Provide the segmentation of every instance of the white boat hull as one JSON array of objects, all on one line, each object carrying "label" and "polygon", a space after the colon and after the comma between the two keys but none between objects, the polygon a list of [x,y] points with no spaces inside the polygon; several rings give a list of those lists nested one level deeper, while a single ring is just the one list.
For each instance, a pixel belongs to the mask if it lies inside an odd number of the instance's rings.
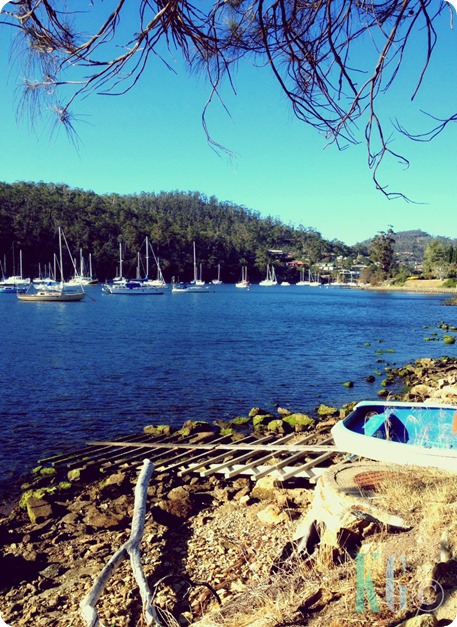
[{"label": "white boat hull", "polygon": [[79,292],[69,293],[54,291],[47,291],[40,291],[36,293],[18,293],[17,298],[22,301],[37,302],[75,302],[83,300],[86,296],[85,292]]},{"label": "white boat hull", "polygon": [[[386,402],[366,401],[358,404],[348,417],[336,424],[331,431],[337,448],[344,452],[379,461],[398,464],[440,468],[448,471],[457,472],[457,440],[457,406],[441,405],[436,406],[420,403]],[[390,425],[395,424],[396,433],[387,438],[388,428],[385,423],[390,420]],[[370,434],[370,421],[374,421],[376,430]]]}]

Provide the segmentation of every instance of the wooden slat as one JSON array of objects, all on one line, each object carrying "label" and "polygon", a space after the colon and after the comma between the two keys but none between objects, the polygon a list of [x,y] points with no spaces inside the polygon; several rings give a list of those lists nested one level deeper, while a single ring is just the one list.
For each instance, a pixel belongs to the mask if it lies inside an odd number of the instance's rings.
[{"label": "wooden slat", "polygon": [[[184,437],[178,434],[156,436],[142,433],[115,440],[104,440],[89,442],[87,446],[73,453],[62,454],[43,459],[38,463],[48,463],[53,466],[66,468],[81,467],[89,468],[98,467],[103,471],[125,465],[138,466],[146,456],[156,463],[157,471],[162,472],[177,470],[179,477],[191,473],[199,473],[202,477],[220,473],[227,478],[232,478],[242,474],[248,475],[256,480],[271,473],[285,481],[295,476],[306,477],[311,481],[325,470],[325,463],[341,451],[334,444],[331,436],[317,444],[308,444],[316,437],[315,433],[306,434],[292,433],[279,437],[272,433],[259,437],[253,433],[246,434],[239,441],[233,441],[231,435],[207,434],[199,441],[195,439],[196,433]],[[324,467],[317,466],[324,462]]]},{"label": "wooden slat", "polygon": [[[216,450],[224,448],[230,450],[261,450],[265,447],[258,444],[231,444],[214,446],[210,444],[179,444],[179,448],[183,449]],[[325,452],[323,451],[344,452],[333,445],[278,445],[272,444],[268,446],[269,450],[286,451],[293,451],[302,450],[312,452]],[[97,441],[92,444],[110,446],[129,447],[156,448],[156,445],[152,443],[145,443],[131,444],[126,442],[106,441]],[[178,444],[161,444],[160,447],[165,448],[176,447]]]},{"label": "wooden slat", "polygon": [[[206,452],[206,459],[200,463],[196,465],[192,465],[192,469],[190,467],[179,472],[179,477],[204,467],[209,463],[213,464],[218,461],[225,458],[232,453],[233,447],[223,445],[218,447],[215,447],[211,450],[218,450],[225,449],[224,452],[219,455],[215,456],[210,456],[208,459],[208,452]],[[259,441],[267,443],[269,441],[274,437],[270,435],[260,439]],[[205,471],[201,471],[201,476],[206,476]],[[211,473],[208,469],[208,474],[212,474]]]}]

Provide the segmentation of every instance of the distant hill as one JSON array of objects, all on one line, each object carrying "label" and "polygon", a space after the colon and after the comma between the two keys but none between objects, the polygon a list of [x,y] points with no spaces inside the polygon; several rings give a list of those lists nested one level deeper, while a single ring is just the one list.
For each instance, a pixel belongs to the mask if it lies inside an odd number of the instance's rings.
[{"label": "distant hill", "polygon": [[[395,251],[398,258],[402,261],[414,262],[418,263],[422,262],[425,250],[430,241],[438,239],[448,246],[457,246],[457,239],[453,239],[443,236],[433,236],[421,230],[416,230],[402,231],[395,233]],[[369,246],[371,239],[361,243],[364,245]]]}]

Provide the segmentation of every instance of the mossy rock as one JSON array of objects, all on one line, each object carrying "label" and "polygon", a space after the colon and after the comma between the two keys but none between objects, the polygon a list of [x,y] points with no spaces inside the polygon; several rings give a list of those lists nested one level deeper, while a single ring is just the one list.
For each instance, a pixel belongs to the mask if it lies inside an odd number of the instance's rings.
[{"label": "mossy rock", "polygon": [[166,436],[171,435],[172,431],[172,427],[169,425],[148,425],[143,428],[143,432],[147,434],[155,436],[159,436],[166,435]]},{"label": "mossy rock", "polygon": [[51,477],[56,475],[58,473],[57,472],[56,468],[52,467],[42,467],[39,472],[40,475],[42,476]]},{"label": "mossy rock", "polygon": [[444,336],[443,339],[444,344],[454,344],[456,340],[454,336]]},{"label": "mossy rock", "polygon": [[70,489],[73,487],[71,483],[67,481],[63,481],[58,484],[58,489],[61,490],[65,491]]},{"label": "mossy rock", "polygon": [[19,502],[19,506],[23,509],[27,509],[27,503],[30,498],[42,499],[46,496],[54,495],[57,491],[57,485],[52,487],[35,489],[28,490],[23,493]]},{"label": "mossy rock", "polygon": [[282,420],[283,422],[288,424],[296,430],[294,431],[302,431],[313,428],[316,421],[310,417],[305,414],[299,413],[293,413],[288,416],[284,416]]},{"label": "mossy rock", "polygon": [[250,422],[251,418],[242,416],[238,416],[231,420],[230,423],[231,425],[236,426],[240,426],[245,425]]},{"label": "mossy rock", "polygon": [[343,383],[343,386],[349,388],[355,387],[354,386],[354,382],[352,381],[347,381]]},{"label": "mossy rock", "polygon": [[339,416],[340,418],[344,418],[350,414],[353,410],[356,405],[357,405],[358,401],[350,401],[352,402],[346,404],[341,408],[339,412]]},{"label": "mossy rock", "polygon": [[268,414],[258,414],[253,417],[253,427],[255,428],[259,428],[260,426],[264,426],[275,417],[271,416],[273,415],[266,413]]},{"label": "mossy rock", "polygon": [[320,416],[335,416],[339,415],[339,411],[337,408],[325,405],[326,404],[322,404],[318,406],[317,410],[317,414]]},{"label": "mossy rock", "polygon": [[188,420],[183,424],[182,428],[175,433],[181,436],[186,437],[194,433],[205,431],[210,431],[213,429],[211,425],[205,421],[198,421],[200,420],[192,421]]},{"label": "mossy rock", "polygon": [[371,342],[366,342],[362,345],[366,347],[367,347],[371,346]]},{"label": "mossy rock", "polygon": [[83,472],[83,468],[76,468],[68,471],[67,476],[67,477],[70,483],[71,482],[79,481]]},{"label": "mossy rock", "polygon": [[372,383],[376,381],[374,380],[376,380],[374,375],[370,375],[366,377],[365,380],[368,383]]},{"label": "mossy rock", "polygon": [[282,419],[274,419],[269,422],[267,426],[268,431],[270,431],[278,433],[290,432],[293,430],[292,429],[291,425],[286,422]]},{"label": "mossy rock", "polygon": [[269,415],[269,413],[265,410],[262,409],[258,407],[255,407],[250,410],[249,414],[248,414],[250,418],[252,418],[259,415]]},{"label": "mossy rock", "polygon": [[234,434],[235,433],[233,428],[227,427],[223,427],[225,428],[221,428],[219,433],[221,437],[222,436],[230,436]]},{"label": "mossy rock", "polygon": [[377,394],[379,397],[384,398],[388,396],[388,392],[385,388],[378,391]]}]

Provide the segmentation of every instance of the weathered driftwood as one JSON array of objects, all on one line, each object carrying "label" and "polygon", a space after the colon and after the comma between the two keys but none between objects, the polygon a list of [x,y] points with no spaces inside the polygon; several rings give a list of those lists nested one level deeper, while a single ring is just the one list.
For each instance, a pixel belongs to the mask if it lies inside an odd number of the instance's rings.
[{"label": "weathered driftwood", "polygon": [[80,604],[81,613],[88,627],[103,627],[95,607],[110,577],[127,554],[129,555],[134,576],[138,584],[143,605],[144,618],[147,625],[155,625],[160,627],[161,623],[154,607],[151,602],[152,596],[142,566],[139,547],[143,536],[148,484],[154,467],[149,459],[145,459],[135,488],[134,510],[130,537],[112,556],[96,579],[90,591],[83,599]]}]

